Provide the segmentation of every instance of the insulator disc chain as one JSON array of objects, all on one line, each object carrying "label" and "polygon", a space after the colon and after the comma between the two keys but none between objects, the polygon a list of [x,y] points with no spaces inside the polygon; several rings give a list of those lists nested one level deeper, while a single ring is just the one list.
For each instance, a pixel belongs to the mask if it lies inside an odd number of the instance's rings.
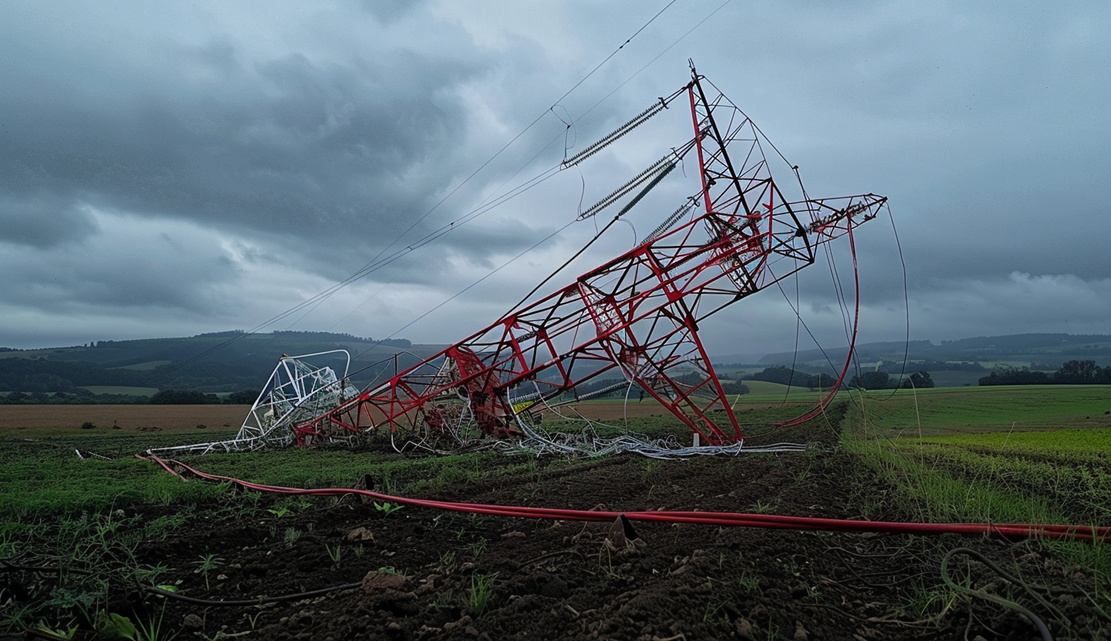
[{"label": "insulator disc chain", "polygon": [[642,245],[653,241],[668,231],[691,211],[697,203],[698,195],[690,197],[684,204],[679,207],[671,214],[641,242]]},{"label": "insulator disc chain", "polygon": [[572,167],[582,162],[611,144],[630,132],[662,111],[667,105],[661,100],[600,139],[564,161],[560,166],[565,169]]},{"label": "insulator disc chain", "polygon": [[665,168],[673,158],[675,154],[671,153],[656,161],[642,172],[620,187],[585,210],[578,217],[579,221],[593,216],[604,209],[610,206],[641,184],[649,180]]}]

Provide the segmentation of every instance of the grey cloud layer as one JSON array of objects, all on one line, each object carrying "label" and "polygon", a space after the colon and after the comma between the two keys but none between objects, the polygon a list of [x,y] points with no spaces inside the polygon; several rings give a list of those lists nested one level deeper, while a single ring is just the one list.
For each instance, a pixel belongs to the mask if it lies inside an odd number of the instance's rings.
[{"label": "grey cloud layer", "polygon": [[[574,122],[566,141],[582,146],[683,82],[687,56],[751,116],[802,171],[812,196],[874,191],[890,196],[908,267],[912,307],[925,326],[919,337],[952,338],[1007,314],[1015,331],[1062,331],[1052,318],[1074,318],[1090,332],[1105,308],[1056,294],[1097,297],[1111,277],[1104,244],[1111,231],[1101,184],[1111,172],[1111,86],[1103,79],[1111,65],[1111,7],[1089,1],[1058,8],[993,3],[953,6],[889,2],[728,5],[685,40],[678,39],[720,3],[681,0],[473,180],[460,184],[659,9],[637,3],[605,5],[397,2],[156,5],[10,2],[0,5],[0,265],[0,317],[0,345],[39,340],[54,322],[58,341],[83,342],[134,324],[149,312],[150,335],[252,326],[350,274],[391,244],[401,248],[479,205],[502,184],[515,185],[560,158],[564,119]],[[553,231],[574,215],[581,185],[576,175],[542,198],[501,209],[446,236],[438,245],[371,276],[408,309],[425,310]],[[575,249],[567,238],[488,282],[479,299],[458,302],[449,321],[428,326],[426,340],[449,340],[464,317],[473,326],[515,300],[519,284],[537,281]],[[879,219],[861,232],[866,303],[896,335],[903,290],[893,236]],[[586,199],[641,166],[641,148],[583,171]],[[813,310],[836,310],[828,282],[815,278],[800,285]],[[369,311],[339,330],[381,335]],[[624,229],[599,247],[616,253],[627,246]],[[95,335],[72,335],[81,317],[95,319]],[[317,312],[324,330],[351,311]],[[676,40],[678,44],[643,73],[636,73]],[[166,329],[167,313],[192,320]],[[428,218],[406,237],[403,232],[432,209]],[[538,151],[538,161],[515,174]]]},{"label": "grey cloud layer", "polygon": [[103,81],[128,96],[127,105],[92,105],[61,79],[26,92],[5,92],[0,101],[6,124],[0,143],[10,152],[0,166],[0,188],[31,206],[41,193],[76,204],[83,201],[153,215],[186,217],[214,225],[327,237],[371,219],[386,224],[422,213],[428,206],[427,194],[443,187],[452,175],[420,176],[427,190],[414,190],[404,179],[422,163],[460,143],[466,119],[451,91],[465,69],[451,60],[432,61],[404,51],[389,53],[387,66],[356,61],[346,64],[311,62],[302,54],[219,69],[218,79],[176,94],[163,87],[145,87],[131,79]]}]

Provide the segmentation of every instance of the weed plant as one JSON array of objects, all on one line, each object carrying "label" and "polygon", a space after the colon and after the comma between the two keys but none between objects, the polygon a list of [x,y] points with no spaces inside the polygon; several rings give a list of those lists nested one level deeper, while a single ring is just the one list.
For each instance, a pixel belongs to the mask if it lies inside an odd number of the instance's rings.
[{"label": "weed plant", "polygon": [[[147,633],[158,628],[158,624],[148,621],[137,624],[120,615],[109,615],[105,607],[112,598],[124,598],[156,584],[169,569],[138,563],[134,552],[141,541],[160,539],[185,522],[185,516],[166,516],[145,523],[138,515],[129,515],[122,509],[110,509],[106,511],[37,522],[34,528],[26,530],[7,529],[5,550],[19,561],[13,562],[14,580],[28,592],[21,600],[10,599],[0,604],[0,631],[36,626],[53,631],[58,638],[66,638],[80,626],[99,630],[104,638],[121,638],[111,636],[111,630],[127,632],[137,639],[155,639]],[[49,567],[54,571],[47,573],[20,570],[20,566]]]},{"label": "weed plant", "polygon": [[466,607],[472,616],[479,616],[489,608],[494,598],[493,587],[499,573],[487,574],[476,574],[471,575],[471,583],[467,595]]},{"label": "weed plant", "polygon": [[342,549],[339,545],[333,546],[325,544],[325,550],[328,557],[331,561],[333,569],[337,569],[340,568],[342,560]]}]

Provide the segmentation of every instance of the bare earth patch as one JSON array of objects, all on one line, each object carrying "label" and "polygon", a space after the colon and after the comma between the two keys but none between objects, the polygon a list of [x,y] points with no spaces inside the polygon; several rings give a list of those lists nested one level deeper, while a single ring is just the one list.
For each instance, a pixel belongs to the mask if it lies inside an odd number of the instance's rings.
[{"label": "bare earth patch", "polygon": [[[986,601],[969,603],[943,586],[939,561],[947,549],[968,545],[1011,568],[1018,565],[1061,593],[1088,581],[1068,572],[1036,545],[977,538],[807,532],[637,522],[630,541],[615,524],[485,517],[410,507],[389,515],[360,500],[323,501],[303,512],[282,517],[261,508],[277,498],[268,496],[255,516],[237,519],[208,512],[161,540],[143,545],[140,560],[167,565],[182,592],[195,598],[240,601],[344,585],[351,587],[322,596],[258,607],[214,607],[171,600],[164,613],[169,627],[201,622],[190,638],[210,638],[217,633],[278,640],[399,639],[619,639],[633,641],[713,639],[782,639],[798,641],[857,639],[959,639],[969,625],[972,639],[1028,639],[1037,633],[1020,615]],[[833,452],[820,455],[749,456],[660,462],[627,455],[550,474],[493,475],[486,481],[436,489],[426,497],[481,503],[612,510],[772,511],[803,516],[860,518],[851,495],[860,479],[849,455]],[[1070,638],[1094,638],[1090,608],[1073,598],[1055,599],[1055,606],[1073,620]],[[972,586],[993,589],[999,577],[962,557],[960,573]],[[191,568],[210,553],[222,559],[210,585]],[[490,588],[480,608],[476,585]],[[889,505],[882,516],[899,518],[898,506]]]}]

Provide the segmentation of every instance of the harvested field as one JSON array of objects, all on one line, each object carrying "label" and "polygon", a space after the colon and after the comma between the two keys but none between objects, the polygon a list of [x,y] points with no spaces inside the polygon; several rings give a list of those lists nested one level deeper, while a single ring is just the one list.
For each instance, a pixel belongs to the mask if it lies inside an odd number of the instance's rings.
[{"label": "harvested field", "polygon": [[637,402],[634,398],[627,405],[620,401],[599,401],[578,403],[560,406],[556,408],[561,414],[573,416],[577,413],[590,419],[608,421],[618,421],[625,417],[632,419],[648,416],[659,416],[670,415],[669,411],[653,399],[646,399],[642,402]]},{"label": "harvested field", "polygon": [[0,405],[0,429],[8,435],[26,432],[41,433],[46,429],[57,428],[57,433],[65,433],[72,430],[85,431],[80,429],[85,422],[93,422],[97,427],[97,431],[110,430],[114,424],[123,430],[139,430],[145,428],[156,428],[160,431],[193,430],[199,423],[211,428],[240,427],[251,406],[234,405],[82,405],[44,404],[40,405]]}]

